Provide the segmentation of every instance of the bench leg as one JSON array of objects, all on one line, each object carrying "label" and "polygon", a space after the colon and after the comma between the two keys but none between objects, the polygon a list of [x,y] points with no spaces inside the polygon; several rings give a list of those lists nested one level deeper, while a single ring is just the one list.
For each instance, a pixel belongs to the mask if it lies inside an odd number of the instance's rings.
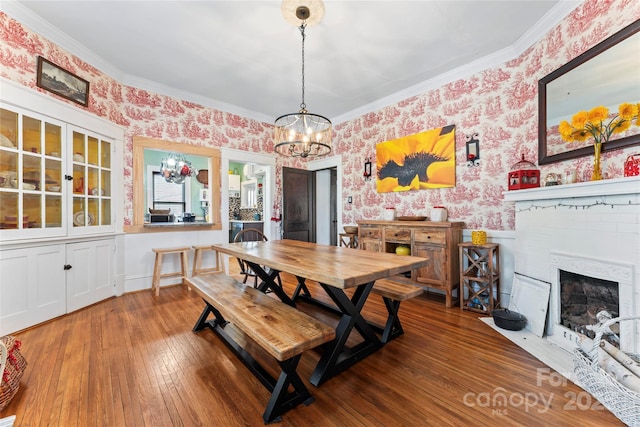
[{"label": "bench leg", "polygon": [[398,316],[400,304],[400,301],[395,301],[388,298],[383,298],[386,307],[388,312],[388,316],[386,324],[384,330],[382,334],[381,341],[386,344],[391,340],[403,334],[404,332],[400,320]]},{"label": "bench leg", "polygon": [[[199,332],[205,328],[209,327],[213,329],[217,325],[224,325],[229,322],[225,320],[220,312],[207,302],[205,300],[205,307],[202,312],[192,330],[194,332]],[[212,312],[214,314],[215,318],[210,321],[206,320]]]},{"label": "bench leg", "polygon": [[181,281],[182,285],[187,285],[188,290],[192,290],[191,289],[190,285],[187,284],[185,280],[188,276],[188,255],[186,251],[182,251],[179,256],[180,256],[181,272]]},{"label": "bench leg", "polygon": [[[272,390],[272,394],[263,415],[264,424],[281,421],[281,415],[301,403],[308,405],[312,403],[314,399],[311,395],[296,371],[301,355],[297,355],[285,361],[279,363],[282,370],[276,383]],[[288,389],[291,384],[293,391],[289,394]]]},{"label": "bench leg", "polygon": [[157,251],[155,258],[154,270],[152,282],[152,290],[155,290],[155,295],[159,297],[160,285],[161,273],[163,258],[163,254]]},{"label": "bench leg", "polygon": [[[206,328],[211,328],[236,355],[262,384],[272,393],[263,416],[265,424],[280,421],[283,414],[301,403],[308,405],[314,400],[296,370],[301,354],[281,362],[278,362],[281,368],[281,372],[277,381],[245,350],[226,333],[224,326],[228,323],[217,309],[205,301],[206,305],[193,328],[194,333]],[[206,320],[212,312],[216,318],[211,320]],[[289,386],[293,386],[293,391],[289,392]]]}]

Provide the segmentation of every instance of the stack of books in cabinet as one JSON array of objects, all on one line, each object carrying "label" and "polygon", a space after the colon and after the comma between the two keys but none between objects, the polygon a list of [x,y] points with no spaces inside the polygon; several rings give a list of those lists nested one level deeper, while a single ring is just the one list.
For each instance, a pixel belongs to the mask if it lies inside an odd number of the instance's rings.
[{"label": "stack of books in cabinet", "polygon": [[499,245],[492,243],[477,245],[470,242],[459,243],[460,261],[460,307],[465,310],[469,310],[481,313],[491,314],[492,310],[499,306]]}]

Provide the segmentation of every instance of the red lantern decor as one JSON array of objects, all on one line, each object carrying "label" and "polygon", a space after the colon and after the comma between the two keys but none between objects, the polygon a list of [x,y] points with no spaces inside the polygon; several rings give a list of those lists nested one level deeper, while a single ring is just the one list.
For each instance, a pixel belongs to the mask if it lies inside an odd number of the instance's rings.
[{"label": "red lantern decor", "polygon": [[629,155],[624,164],[624,176],[627,177],[632,176],[636,176],[640,175],[640,154]]},{"label": "red lantern decor", "polygon": [[522,153],[522,159],[512,167],[508,175],[508,190],[516,190],[540,187],[540,172],[533,163],[526,161]]}]

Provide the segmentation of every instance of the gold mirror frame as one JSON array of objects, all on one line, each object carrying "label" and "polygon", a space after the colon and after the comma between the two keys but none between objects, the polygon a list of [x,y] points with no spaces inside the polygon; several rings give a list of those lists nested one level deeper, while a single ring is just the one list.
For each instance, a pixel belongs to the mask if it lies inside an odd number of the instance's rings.
[{"label": "gold mirror frame", "polygon": [[[220,176],[221,158],[219,149],[185,144],[139,136],[133,136],[133,225],[123,227],[126,233],[154,232],[181,231],[212,230],[222,230],[221,215],[221,181]],[[150,149],[205,157],[209,158],[209,169],[211,173],[211,181],[208,186],[212,205],[209,212],[211,222],[201,225],[190,225],[186,228],[181,224],[173,226],[169,225],[161,227],[144,227],[145,206],[144,202],[139,202],[145,200],[144,176],[144,149]]]},{"label": "gold mirror frame", "polygon": [[[539,115],[538,127],[539,141],[538,161],[540,165],[553,163],[585,156],[593,155],[593,146],[588,146],[555,154],[549,154],[547,147],[547,85],[560,77],[566,76],[569,72],[622,42],[640,32],[640,19],[585,52],[538,81]],[[640,133],[610,141],[602,145],[602,151],[608,151],[638,144],[640,143]],[[595,106],[585,106],[584,109],[594,108]],[[637,102],[635,99],[627,102]],[[640,91],[640,78],[638,83]]]}]

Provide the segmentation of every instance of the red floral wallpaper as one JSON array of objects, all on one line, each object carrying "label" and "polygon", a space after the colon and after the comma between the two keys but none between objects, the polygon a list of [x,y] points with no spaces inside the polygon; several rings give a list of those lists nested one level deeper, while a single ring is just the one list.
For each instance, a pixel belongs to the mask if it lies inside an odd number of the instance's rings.
[{"label": "red floral wallpaper", "polygon": [[[640,17],[640,2],[633,0],[587,0],[556,27],[520,56],[498,67],[489,69],[335,126],[334,139],[334,155],[342,155],[344,196],[353,196],[353,204],[343,204],[343,224],[351,224],[362,218],[379,219],[385,206],[394,205],[399,215],[427,215],[433,205],[448,207],[450,221],[465,221],[466,228],[482,228],[490,230],[511,230],[515,227],[513,205],[503,202],[502,192],[507,190],[507,173],[523,154],[532,162],[537,162],[537,80]],[[124,155],[125,212],[132,211],[132,135],[140,135],[196,145],[231,148],[253,152],[272,152],[271,125],[188,102],[126,86],[0,12],[0,74],[6,78],[39,91],[36,85],[37,56],[40,55],[91,82],[89,111],[126,128]],[[456,186],[452,188],[377,194],[375,180],[365,181],[362,175],[366,157],[375,159],[375,143],[393,139],[450,124],[456,124]],[[611,178],[623,177],[623,160],[640,148],[631,148],[603,154],[604,172]],[[588,175],[591,165],[591,157],[542,167],[542,174],[577,168],[579,177]],[[466,167],[465,136],[477,133],[480,141],[481,167]],[[305,168],[301,160],[278,158],[278,166]],[[282,176],[278,174],[276,182],[279,190]],[[132,220],[125,215],[125,225]]]},{"label": "red floral wallpaper", "polygon": [[[353,195],[353,205],[346,204],[343,217],[344,224],[354,223],[359,219],[381,219],[384,206],[395,206],[398,215],[428,215],[432,206],[447,206],[450,221],[464,221],[467,229],[514,230],[514,209],[512,204],[503,202],[503,192],[507,190],[507,173],[525,155],[526,159],[537,165],[538,141],[538,110],[537,87],[538,80],[611,35],[640,18],[640,2],[632,0],[587,0],[558,25],[518,57],[499,67],[486,70],[347,122],[336,126],[337,152],[349,154],[343,157],[345,196]],[[375,143],[442,126],[456,124],[456,187],[452,188],[396,193],[376,193],[375,180],[365,181],[362,175],[366,157],[375,158]],[[580,180],[590,180],[593,157],[584,158],[543,166],[540,173],[543,178],[550,172],[561,173],[568,169],[575,169]],[[640,152],[638,146],[603,154],[603,173],[610,178],[623,178],[623,162],[630,154]],[[479,134],[481,167],[466,167],[466,135]]]}]

